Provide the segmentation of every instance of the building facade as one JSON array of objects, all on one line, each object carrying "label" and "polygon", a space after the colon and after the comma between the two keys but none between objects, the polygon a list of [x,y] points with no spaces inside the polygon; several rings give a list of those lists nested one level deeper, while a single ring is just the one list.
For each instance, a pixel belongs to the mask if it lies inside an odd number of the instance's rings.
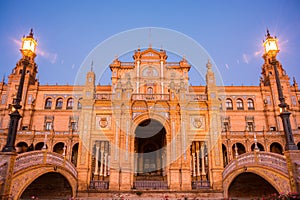
[{"label": "building facade", "polygon": [[[280,115],[278,96],[274,69],[267,54],[263,55],[264,63],[261,68],[260,84],[256,86],[217,86],[211,62],[207,60],[206,69],[206,85],[190,86],[189,81],[189,71],[192,65],[184,58],[175,62],[169,62],[167,52],[150,48],[134,51],[132,62],[122,62],[117,58],[110,64],[111,76],[111,85],[95,85],[96,74],[92,70],[87,73],[85,84],[79,86],[69,85],[40,85],[36,77],[38,68],[35,62],[35,56],[30,57],[26,72],[20,112],[22,117],[19,123],[16,141],[16,149],[17,153],[11,180],[10,194],[15,199],[33,196],[45,197],[49,196],[49,184],[57,196],[75,196],[84,198],[101,197],[113,197],[116,193],[130,197],[141,197],[146,196],[170,198],[198,197],[207,198],[240,197],[253,197],[282,192],[286,193],[298,190],[297,169],[297,162],[289,163],[289,157],[285,153],[285,137]],[[7,83],[3,80],[0,84],[0,149],[5,146],[10,119],[11,106],[16,95],[23,68],[22,62],[24,55],[9,75]],[[289,107],[291,126],[295,142],[300,148],[300,91],[295,78],[290,85],[290,78],[280,63],[278,70],[282,89]],[[0,183],[3,191],[5,187],[5,174],[2,170]],[[0,168],[4,169],[6,160],[0,162]]]}]

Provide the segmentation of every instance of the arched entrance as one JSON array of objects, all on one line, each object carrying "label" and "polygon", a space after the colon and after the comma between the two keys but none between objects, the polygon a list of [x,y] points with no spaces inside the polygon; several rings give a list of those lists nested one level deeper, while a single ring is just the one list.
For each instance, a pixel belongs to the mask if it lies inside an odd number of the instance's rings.
[{"label": "arched entrance", "polygon": [[64,176],[59,173],[54,172],[51,172],[44,174],[39,177],[32,182],[25,190],[22,194],[20,199],[32,199],[36,198],[41,199],[67,199],[71,197],[72,197],[72,188],[67,180]]},{"label": "arched entrance", "polygon": [[166,131],[163,125],[159,121],[152,119],[147,119],[139,124],[135,131],[135,152],[137,153],[135,163],[136,168],[135,175],[139,177],[155,177],[159,180],[165,176],[164,168],[166,161],[166,153],[165,149],[166,141]]},{"label": "arched entrance", "polygon": [[264,196],[268,196],[272,194],[277,193],[278,195],[278,191],[268,182],[265,179],[258,175],[253,173],[247,172],[246,172],[237,176],[231,183],[228,190],[228,197],[234,199],[241,199],[246,198],[244,199],[253,198],[261,198]]}]

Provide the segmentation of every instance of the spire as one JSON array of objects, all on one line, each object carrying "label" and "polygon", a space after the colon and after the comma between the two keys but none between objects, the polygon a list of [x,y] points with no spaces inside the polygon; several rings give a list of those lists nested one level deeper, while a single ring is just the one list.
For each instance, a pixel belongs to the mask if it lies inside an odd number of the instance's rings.
[{"label": "spire", "polygon": [[5,82],[5,75],[4,73],[2,80],[3,85]]},{"label": "spire", "polygon": [[89,71],[93,72],[93,61],[92,59],[91,66],[91,70]]}]

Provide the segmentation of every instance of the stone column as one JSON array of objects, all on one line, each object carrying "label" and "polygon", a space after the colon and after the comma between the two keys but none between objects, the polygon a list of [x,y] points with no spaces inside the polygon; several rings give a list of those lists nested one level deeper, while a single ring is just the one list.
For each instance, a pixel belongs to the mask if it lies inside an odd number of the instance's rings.
[{"label": "stone column", "polygon": [[13,171],[15,163],[16,157],[17,157],[17,153],[13,152],[0,152],[0,157],[1,163],[6,163],[6,165],[2,165],[0,169],[1,169],[1,176],[4,175],[3,177],[2,177],[4,181],[3,185],[0,189],[1,189],[0,194],[3,200],[9,199],[10,196],[11,198],[11,191],[13,175]]},{"label": "stone column", "polygon": [[295,192],[300,193],[300,187],[299,189],[300,182],[298,179],[298,174],[299,172],[297,168],[296,169],[297,165],[294,163],[300,163],[300,150],[288,150],[284,152],[284,154],[286,158],[288,172],[290,183],[290,188],[291,192]]},{"label": "stone column", "polygon": [[96,143],[96,147],[95,162],[95,166],[94,175],[98,175],[98,164],[99,152],[99,148],[100,148],[98,143]]}]

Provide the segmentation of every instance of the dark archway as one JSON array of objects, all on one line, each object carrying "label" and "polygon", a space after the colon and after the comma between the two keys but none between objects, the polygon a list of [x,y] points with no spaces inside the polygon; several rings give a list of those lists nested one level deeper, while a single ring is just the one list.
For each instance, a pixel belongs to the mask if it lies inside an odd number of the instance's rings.
[{"label": "dark archway", "polygon": [[28,144],[25,142],[20,142],[16,145],[16,149],[17,153],[22,153],[26,152],[28,148]]},{"label": "dark archway", "polygon": [[281,145],[282,144],[280,144],[276,142],[275,142],[271,144],[270,147],[270,151],[274,153],[277,153],[283,155],[283,149]]},{"label": "dark archway", "polygon": [[40,142],[36,144],[34,150],[42,150],[43,146],[44,146],[44,142]]},{"label": "dark archway", "polygon": [[300,150],[300,142],[297,143],[298,150]]},{"label": "dark archway", "polygon": [[139,124],[140,125],[136,128],[135,135],[135,152],[138,153],[136,160],[136,175],[141,176],[164,176],[164,172],[165,160],[166,159],[164,146],[166,145],[166,131],[163,125],[159,121],[152,119],[148,119]]},{"label": "dark archway", "polygon": [[[258,143],[257,144],[258,149],[259,147],[259,151],[264,151],[264,148],[262,144]],[[251,151],[254,151],[255,145],[255,143],[251,145]]]},{"label": "dark archway", "polygon": [[72,150],[72,154],[71,161],[76,167],[77,165],[78,151],[79,143],[77,143],[73,146]]},{"label": "dark archway", "polygon": [[272,194],[278,193],[276,189],[267,181],[260,176],[253,173],[246,172],[237,176],[232,182],[229,187],[228,192],[228,197],[231,199],[248,199],[256,198],[260,199],[264,196],[268,196]]},{"label": "dark archway", "polygon": [[65,144],[63,142],[59,142],[55,144],[53,148],[53,152],[55,152],[59,154],[63,154],[64,150],[64,148]]},{"label": "dark archway", "polygon": [[72,197],[72,189],[69,183],[65,177],[59,173],[54,172],[50,172],[43,175],[39,177],[30,184],[25,190],[21,196],[21,199],[32,199],[36,198],[41,199],[67,199]]},{"label": "dark archway", "polygon": [[246,151],[246,150],[244,145],[240,143],[235,143],[237,144],[233,144],[232,149],[233,158],[234,158],[236,153],[236,149],[237,147],[237,151],[238,155],[240,155],[247,152]]}]

